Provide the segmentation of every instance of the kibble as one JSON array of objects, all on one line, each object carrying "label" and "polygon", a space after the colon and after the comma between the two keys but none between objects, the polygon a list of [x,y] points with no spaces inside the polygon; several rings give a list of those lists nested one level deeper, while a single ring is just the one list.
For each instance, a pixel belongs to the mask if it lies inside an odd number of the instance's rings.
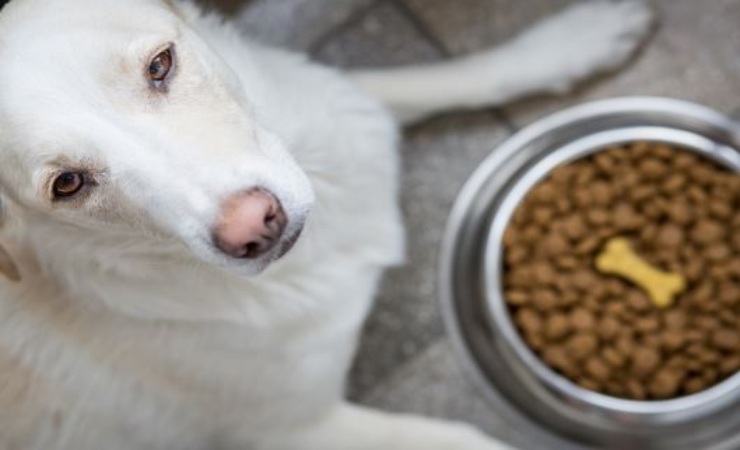
[{"label": "kibble", "polygon": [[[504,236],[504,281],[507,304],[524,340],[551,368],[586,389],[633,400],[663,400],[700,392],[740,371],[740,231],[740,177],[693,153],[662,144],[642,142],[606,149],[584,159],[555,168],[549,177],[533,188],[516,211]],[[657,309],[644,290],[625,280],[595,271],[594,260],[607,241],[617,237],[627,238],[641,258],[663,271],[678,273],[687,280],[687,288],[669,308]]]},{"label": "kibble", "polygon": [[567,316],[563,314],[552,314],[547,320],[545,327],[545,334],[548,339],[556,341],[568,335],[572,328]]},{"label": "kibble", "polygon": [[740,337],[737,330],[731,329],[720,329],[715,331],[712,335],[712,342],[715,347],[721,350],[732,351],[740,349]]},{"label": "kibble", "polygon": [[588,331],[593,329],[596,322],[593,314],[586,309],[576,309],[570,314],[570,319],[571,327],[576,330],[581,331]]},{"label": "kibble", "polygon": [[639,347],[632,351],[631,366],[631,370],[633,374],[641,378],[643,378],[654,372],[661,364],[661,355],[656,351],[652,349],[643,347]]}]

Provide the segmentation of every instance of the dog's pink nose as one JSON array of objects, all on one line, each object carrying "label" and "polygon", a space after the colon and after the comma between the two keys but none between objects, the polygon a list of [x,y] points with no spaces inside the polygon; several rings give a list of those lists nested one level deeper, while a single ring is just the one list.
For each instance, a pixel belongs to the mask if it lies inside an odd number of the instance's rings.
[{"label": "dog's pink nose", "polygon": [[287,222],[287,218],[284,211],[275,196],[262,189],[254,189],[231,197],[223,204],[220,217],[214,229],[214,239],[216,246],[228,255],[237,258],[254,259],[266,253],[274,247],[282,235]]}]

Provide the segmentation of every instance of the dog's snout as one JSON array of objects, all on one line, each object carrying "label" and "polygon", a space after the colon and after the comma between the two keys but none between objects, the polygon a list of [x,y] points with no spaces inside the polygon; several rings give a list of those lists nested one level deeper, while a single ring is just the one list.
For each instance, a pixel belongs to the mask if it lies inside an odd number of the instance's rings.
[{"label": "dog's snout", "polygon": [[213,232],[215,244],[219,249],[231,257],[253,259],[263,255],[271,250],[279,242],[287,223],[287,217],[279,202],[274,195],[262,189],[256,189],[238,194],[226,200],[222,206],[221,213]]}]

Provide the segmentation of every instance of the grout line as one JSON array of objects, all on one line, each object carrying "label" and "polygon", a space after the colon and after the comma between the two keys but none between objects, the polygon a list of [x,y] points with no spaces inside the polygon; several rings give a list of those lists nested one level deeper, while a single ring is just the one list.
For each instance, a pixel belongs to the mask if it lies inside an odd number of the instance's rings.
[{"label": "grout line", "polygon": [[[413,369],[415,364],[426,361],[424,359],[440,351],[446,352],[451,351],[447,335],[444,333],[433,337],[424,343],[423,348],[420,348],[415,354],[396,365],[389,371],[376,379],[376,382],[363,391],[355,393],[354,400],[362,404],[368,404],[372,405],[372,401],[379,398],[385,398],[383,392],[391,386],[404,380],[400,377],[406,372]],[[452,365],[452,370],[458,370],[456,366]]]},{"label": "grout line", "polygon": [[453,53],[447,46],[423,20],[402,0],[389,0],[396,8],[412,25],[421,35],[441,56],[448,59],[454,57]]},{"label": "grout line", "polygon": [[378,6],[388,0],[374,0],[367,5],[356,10],[345,20],[341,23],[332,28],[314,40],[308,47],[307,51],[310,55],[314,56],[330,41],[334,38],[343,33],[363,20]]}]

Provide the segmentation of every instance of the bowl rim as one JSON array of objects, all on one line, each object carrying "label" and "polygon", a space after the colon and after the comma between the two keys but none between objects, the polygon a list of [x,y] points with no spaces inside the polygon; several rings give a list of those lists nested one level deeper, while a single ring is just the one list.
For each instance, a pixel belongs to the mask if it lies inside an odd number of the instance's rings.
[{"label": "bowl rim", "polygon": [[526,196],[538,183],[549,175],[555,167],[596,154],[612,146],[638,141],[657,142],[670,145],[722,164],[726,168],[740,173],[740,153],[733,152],[728,156],[726,149],[712,141],[689,132],[659,127],[632,127],[594,133],[571,142],[560,148],[558,152],[546,155],[532,166],[502,194],[503,200],[497,209],[487,237],[484,265],[484,273],[497,275],[484,277],[489,315],[518,358],[552,388],[570,394],[582,401],[616,413],[643,415],[674,413],[691,410],[710,404],[717,406],[719,401],[733,401],[740,398],[740,371],[708,388],[693,394],[665,400],[636,401],[607,395],[581,387],[568,378],[558,373],[544,363],[523,340],[513,323],[501,280],[503,273],[503,246],[501,241],[516,208]]}]

